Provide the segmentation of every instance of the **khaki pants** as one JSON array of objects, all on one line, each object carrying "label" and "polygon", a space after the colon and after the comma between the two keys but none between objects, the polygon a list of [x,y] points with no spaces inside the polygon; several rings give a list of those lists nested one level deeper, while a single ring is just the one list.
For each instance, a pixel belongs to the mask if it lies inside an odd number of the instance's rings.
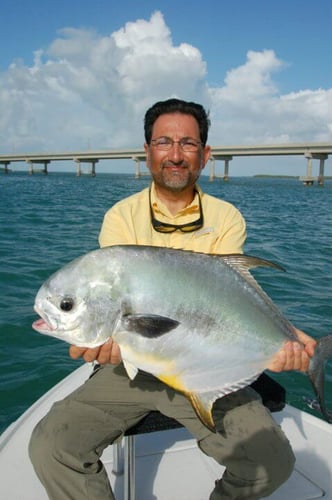
[{"label": "khaki pants", "polygon": [[226,471],[211,493],[210,500],[233,499],[258,499],[269,495],[290,476],[294,463],[294,457],[288,441],[269,413],[262,404],[257,393],[250,388],[243,389],[215,402],[213,414],[217,429],[221,432],[211,433],[199,420],[187,399],[149,374],[139,372],[134,381],[129,380],[122,365],[116,366],[107,365],[98,369],[87,382],[62,401],[55,403],[48,414],[41,420],[34,430],[30,442],[30,457],[39,478],[52,500],[105,500],[114,498],[106,472],[100,459],[104,449],[113,442],[151,410],[158,410],[168,416],[175,418],[185,426],[197,440],[200,449],[226,467]]}]

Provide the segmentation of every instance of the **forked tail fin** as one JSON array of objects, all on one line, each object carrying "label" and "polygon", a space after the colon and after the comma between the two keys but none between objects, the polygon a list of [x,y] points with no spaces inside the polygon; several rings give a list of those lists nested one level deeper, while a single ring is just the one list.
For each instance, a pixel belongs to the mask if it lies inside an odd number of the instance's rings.
[{"label": "forked tail fin", "polygon": [[325,363],[328,359],[332,358],[332,334],[327,336],[320,338],[315,348],[315,353],[312,359],[311,359],[308,371],[308,375],[312,384],[318,399],[321,411],[325,419],[330,423],[332,423],[332,419],[329,414],[326,407],[324,394],[325,378],[324,367],[325,369]]}]

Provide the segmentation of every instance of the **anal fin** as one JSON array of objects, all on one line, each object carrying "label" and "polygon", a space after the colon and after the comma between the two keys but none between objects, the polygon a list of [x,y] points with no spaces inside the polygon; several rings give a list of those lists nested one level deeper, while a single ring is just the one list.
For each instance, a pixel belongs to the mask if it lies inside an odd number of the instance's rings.
[{"label": "anal fin", "polygon": [[158,377],[160,380],[174,389],[184,394],[190,402],[194,410],[198,417],[201,421],[207,428],[213,432],[216,432],[215,426],[212,415],[212,409],[214,401],[220,396],[219,392],[214,391],[198,394],[199,393],[189,392],[185,386],[180,376],[176,375],[171,375],[159,374]]},{"label": "anal fin", "polygon": [[193,393],[185,393],[186,397],[188,398],[194,409],[198,417],[205,426],[212,432],[216,433],[215,424],[212,415],[212,409],[214,401],[217,399],[218,395],[214,392],[212,393],[205,393],[201,394]]}]

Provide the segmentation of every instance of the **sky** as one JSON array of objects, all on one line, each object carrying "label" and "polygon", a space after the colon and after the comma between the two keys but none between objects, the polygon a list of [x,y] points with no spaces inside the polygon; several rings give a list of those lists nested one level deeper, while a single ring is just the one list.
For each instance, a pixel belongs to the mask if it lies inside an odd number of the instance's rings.
[{"label": "sky", "polygon": [[[211,124],[208,143],[214,146],[300,142],[332,142],[332,2],[328,0],[209,0],[202,1],[147,0],[1,0],[0,35],[0,153],[84,151],[100,149],[139,148],[143,146],[143,120],[146,109],[158,100],[176,97],[202,103],[210,113]],[[301,157],[264,157],[260,158],[234,158],[230,165],[230,175],[277,174],[304,175],[307,161]],[[134,171],[134,164],[126,161],[98,163],[97,171]],[[325,173],[332,176],[332,155],[326,162]],[[318,174],[318,162],[314,161],[314,175]],[[217,162],[217,173],[223,169],[222,162]]]}]

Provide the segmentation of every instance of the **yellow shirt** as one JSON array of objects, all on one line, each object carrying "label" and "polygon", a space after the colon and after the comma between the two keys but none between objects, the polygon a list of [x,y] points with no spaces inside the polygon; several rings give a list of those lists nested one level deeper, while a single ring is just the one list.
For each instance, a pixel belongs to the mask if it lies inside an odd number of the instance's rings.
[{"label": "yellow shirt", "polygon": [[[159,233],[153,229],[150,218],[149,199],[149,188],[120,201],[106,212],[99,237],[100,247],[122,244],[133,244],[166,247],[206,253],[226,254],[243,252],[243,247],[246,236],[245,222],[239,210],[229,203],[206,194],[197,186],[197,190],[200,194],[204,218],[204,227],[194,232],[184,233],[178,230],[172,233]],[[153,182],[151,188],[151,200],[155,217],[159,220],[171,224],[183,224],[196,220],[199,216],[199,205],[197,192],[192,203],[175,215],[171,214],[167,208],[157,197]]]}]

